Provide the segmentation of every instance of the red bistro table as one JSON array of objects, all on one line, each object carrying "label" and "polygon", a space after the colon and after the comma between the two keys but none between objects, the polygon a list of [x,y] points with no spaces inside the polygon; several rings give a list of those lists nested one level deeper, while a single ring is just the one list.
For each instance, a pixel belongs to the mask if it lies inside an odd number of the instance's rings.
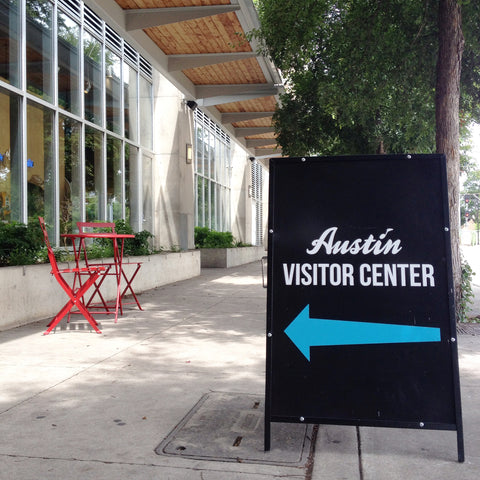
[{"label": "red bistro table", "polygon": [[[118,312],[123,313],[122,306],[122,299],[121,280],[123,272],[122,268],[123,260],[124,245],[125,239],[134,238],[136,235],[110,232],[83,232],[81,233],[61,234],[62,237],[71,239],[76,263],[78,268],[82,259],[82,251],[83,253],[85,262],[89,264],[87,256],[85,240],[90,238],[93,239],[111,239],[113,244],[114,256],[114,264],[117,287],[117,292],[115,306],[115,324],[118,319]],[[111,313],[108,307],[101,296],[101,293],[98,291],[103,303],[106,307],[106,311],[103,313]],[[118,240],[121,240],[121,248],[118,247]],[[80,241],[76,246],[76,240]],[[104,275],[108,274],[108,270],[107,270]]]}]

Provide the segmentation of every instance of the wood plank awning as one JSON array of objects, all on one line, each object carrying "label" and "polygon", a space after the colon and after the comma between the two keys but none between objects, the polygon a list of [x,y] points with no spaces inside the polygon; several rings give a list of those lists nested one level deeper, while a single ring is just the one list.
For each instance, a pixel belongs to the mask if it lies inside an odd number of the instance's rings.
[{"label": "wood plank awning", "polygon": [[276,140],[272,125],[272,116],[282,88],[280,75],[270,61],[257,53],[255,43],[248,40],[246,33],[259,25],[257,15],[251,0],[114,0],[123,11],[125,29],[134,36],[140,32],[149,37],[166,57],[165,73],[185,94],[188,100],[192,100],[201,108],[208,113],[236,138],[241,140],[254,156],[281,155],[281,150],[276,149]]}]

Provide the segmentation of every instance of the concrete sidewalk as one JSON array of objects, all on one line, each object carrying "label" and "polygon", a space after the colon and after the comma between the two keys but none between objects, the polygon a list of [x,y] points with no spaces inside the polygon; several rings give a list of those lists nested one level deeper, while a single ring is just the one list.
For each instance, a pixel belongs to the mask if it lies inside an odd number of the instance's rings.
[{"label": "concrete sidewalk", "polygon": [[[46,320],[0,333],[0,480],[108,480],[119,479],[204,480],[337,479],[358,480],[408,479],[477,480],[480,469],[480,331],[473,327],[465,329],[459,338],[466,462],[457,464],[456,432],[449,432],[334,426],[319,426],[318,430],[295,424],[277,424],[271,452],[262,452],[263,438],[248,439],[249,435],[257,435],[263,413],[257,408],[264,395],[265,367],[265,310],[266,290],[262,288],[260,262],[230,269],[205,269],[200,277],[155,289],[140,296],[144,311],[130,310],[115,325],[112,319],[101,319],[102,336],[91,332],[83,319],[76,315],[69,327],[43,337]],[[212,419],[212,407],[227,401],[250,401],[252,408],[241,420],[235,419],[236,411],[221,411]],[[223,432],[229,430],[232,417],[236,427],[246,432],[227,445]],[[175,441],[189,441],[188,435],[195,437],[189,445]],[[190,448],[196,450],[192,456],[187,455]]]}]

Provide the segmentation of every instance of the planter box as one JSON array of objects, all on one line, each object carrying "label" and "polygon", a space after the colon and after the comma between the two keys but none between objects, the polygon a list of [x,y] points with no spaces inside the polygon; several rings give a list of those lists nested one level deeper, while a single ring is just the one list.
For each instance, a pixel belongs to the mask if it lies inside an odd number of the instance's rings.
[{"label": "planter box", "polygon": [[[10,328],[33,322],[41,319],[53,317],[67,301],[68,297],[52,275],[50,264],[4,267],[0,268],[0,304],[2,308],[0,319],[0,331]],[[142,262],[142,266],[132,284],[136,294],[159,286],[194,277],[200,275],[200,252],[195,250],[176,253],[165,253],[146,256],[124,258],[124,267],[126,271],[135,267],[128,263]],[[102,292],[106,299],[113,300],[116,296],[116,285],[114,277],[107,277],[102,287]],[[59,268],[73,268],[75,264],[59,264]]]},{"label": "planter box", "polygon": [[263,246],[254,246],[252,247],[224,248],[204,248],[200,249],[201,255],[201,268],[227,268],[253,262],[261,259],[265,254],[265,250]]}]

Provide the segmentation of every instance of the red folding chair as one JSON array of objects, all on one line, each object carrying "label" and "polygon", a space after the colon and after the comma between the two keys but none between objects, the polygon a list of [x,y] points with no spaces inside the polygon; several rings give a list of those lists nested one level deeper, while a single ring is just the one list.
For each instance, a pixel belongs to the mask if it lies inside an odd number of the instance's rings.
[{"label": "red folding chair", "polygon": [[[65,316],[66,314],[71,312],[72,308],[76,306],[97,333],[101,333],[98,327],[98,323],[94,319],[86,307],[83,301],[83,297],[93,285],[104,269],[100,266],[92,267],[65,269],[59,270],[53,249],[51,246],[43,217],[39,217],[40,225],[44,236],[44,240],[47,247],[49,260],[52,268],[51,272],[70,299],[62,308],[49,324],[47,329],[44,333],[45,336],[50,333],[52,329],[56,327]],[[63,275],[72,273],[76,275],[83,274],[88,274],[88,279],[81,285],[77,288],[69,285]]]},{"label": "red folding chair", "polygon": [[[128,265],[135,265],[135,268],[129,277],[122,266],[121,273],[126,284],[119,298],[123,299],[129,290],[130,291],[139,309],[143,310],[132,287],[132,283],[138,272],[143,262],[138,262],[130,263],[129,261]],[[85,232],[87,228],[94,229],[99,228],[107,230],[115,234],[115,223],[111,222],[77,222],[79,233]],[[98,264],[89,262],[86,253],[85,245],[83,243],[84,259],[87,266],[104,265],[108,267],[106,274],[111,275],[118,274],[117,267],[118,267],[116,263],[106,263]],[[103,298],[100,291],[100,287],[104,280],[104,276],[96,285],[96,289],[87,303],[89,307],[93,298],[98,294],[103,306],[105,306],[108,311],[107,303]],[[111,273],[109,271],[112,267],[116,271]],[[118,249],[118,246],[114,243],[114,249]],[[114,253],[118,256],[119,255],[118,250]],[[125,302],[121,302],[121,310],[124,303]]]}]

